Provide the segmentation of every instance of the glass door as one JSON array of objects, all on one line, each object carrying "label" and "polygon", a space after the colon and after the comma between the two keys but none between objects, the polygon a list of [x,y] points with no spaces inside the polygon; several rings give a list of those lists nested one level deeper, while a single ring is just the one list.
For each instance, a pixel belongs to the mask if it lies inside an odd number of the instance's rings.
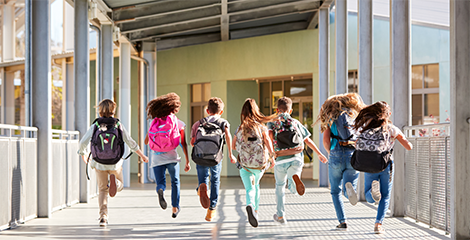
[{"label": "glass door", "polygon": [[[308,130],[311,133],[313,133],[313,126],[312,128],[313,120],[313,105],[312,98],[308,97],[300,97],[298,98],[292,98],[293,102],[292,106],[293,110],[291,116],[296,119],[300,121]],[[308,156],[304,155],[304,162],[307,163],[311,162]],[[312,152],[311,148],[306,147],[308,152],[311,156]]]}]

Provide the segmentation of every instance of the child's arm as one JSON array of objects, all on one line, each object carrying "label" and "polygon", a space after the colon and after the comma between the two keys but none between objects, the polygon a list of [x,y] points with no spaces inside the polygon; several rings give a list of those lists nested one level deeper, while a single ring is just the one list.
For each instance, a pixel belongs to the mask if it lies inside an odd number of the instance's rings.
[{"label": "child's arm", "polygon": [[324,147],[328,154],[330,154],[331,143],[331,139],[330,138],[331,132],[330,128],[327,128],[323,133],[323,147]]},{"label": "child's arm", "polygon": [[140,149],[136,151],[135,151],[141,158],[145,163],[148,163],[149,160],[147,156],[146,157]]},{"label": "child's arm", "polygon": [[188,153],[187,144],[185,138],[185,132],[184,128],[180,130],[181,139],[181,143],[183,150],[185,156],[186,162],[185,166],[184,171],[187,172],[191,169],[189,160]]},{"label": "child's arm", "polygon": [[237,162],[233,154],[232,153],[232,140],[230,132],[228,127],[225,127],[226,142],[228,149],[229,156],[231,163],[235,164]]},{"label": "child's arm", "polygon": [[145,138],[144,143],[146,145],[148,145],[149,141],[149,138],[148,133]]},{"label": "child's arm", "polygon": [[233,138],[232,147],[232,149],[236,149],[236,145],[237,139],[236,133]]},{"label": "child's arm", "polygon": [[269,154],[270,154],[270,158],[271,166],[270,168],[273,168],[275,164],[275,159],[276,153],[274,151],[273,144],[272,146],[272,141],[269,135],[268,135],[265,130],[265,132],[263,132],[264,143],[266,147],[267,146]]},{"label": "child's arm", "polygon": [[313,141],[313,140],[308,137],[303,141],[307,144],[308,148],[309,147],[316,152],[319,157],[319,160],[323,163],[327,163],[328,161],[328,160],[319,150]]},{"label": "child's arm", "polygon": [[[284,156],[294,155],[303,151],[303,147],[301,146],[298,147],[290,149],[275,151],[275,157],[279,157]],[[274,134],[272,130],[269,130],[269,132],[270,142],[272,143],[274,139]]]},{"label": "child's arm", "polygon": [[194,147],[195,139],[196,138],[192,137],[190,143],[192,147]]},{"label": "child's arm", "polygon": [[79,146],[78,154],[81,155],[82,160],[86,163],[87,163],[87,159],[85,155],[85,151],[92,137],[94,129],[94,128],[93,124],[87,131],[80,141]]},{"label": "child's arm", "polygon": [[400,143],[406,150],[411,150],[413,147],[412,143],[409,142],[403,134],[399,134],[396,138]]}]

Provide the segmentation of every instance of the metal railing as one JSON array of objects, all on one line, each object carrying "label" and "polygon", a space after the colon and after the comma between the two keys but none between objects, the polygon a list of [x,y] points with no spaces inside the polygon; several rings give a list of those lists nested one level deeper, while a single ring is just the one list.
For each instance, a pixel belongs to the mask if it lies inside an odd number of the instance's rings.
[{"label": "metal railing", "polygon": [[0,162],[0,189],[2,192],[0,195],[0,229],[4,229],[10,227],[14,227],[19,223],[37,217],[37,133],[38,129],[34,127],[28,127],[0,124],[0,151],[2,155]]},{"label": "metal railing", "polygon": [[52,130],[52,197],[52,211],[56,211],[79,202],[80,176],[79,177],[80,171],[80,159],[77,153],[79,146],[79,131],[74,131]]},{"label": "metal railing", "polygon": [[414,146],[412,150],[406,152],[405,159],[405,176],[406,206],[405,214],[409,217],[450,233],[450,129],[450,123],[442,123],[444,124],[425,125],[405,127],[404,132],[407,138]]}]

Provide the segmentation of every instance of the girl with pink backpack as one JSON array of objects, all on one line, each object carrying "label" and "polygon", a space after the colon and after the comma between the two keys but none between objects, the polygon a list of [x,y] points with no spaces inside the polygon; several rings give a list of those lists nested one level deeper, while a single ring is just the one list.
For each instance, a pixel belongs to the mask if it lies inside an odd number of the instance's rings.
[{"label": "girl with pink backpack", "polygon": [[180,170],[179,163],[181,159],[177,152],[176,148],[181,144],[186,161],[184,171],[189,172],[190,166],[185,136],[185,123],[178,119],[175,115],[179,110],[181,105],[180,98],[176,93],[168,93],[168,94],[160,96],[150,101],[147,105],[147,115],[148,119],[153,119],[148,133],[145,139],[145,144],[148,144],[151,150],[149,155],[150,161],[150,165],[154,171],[155,179],[157,185],[156,190],[158,195],[161,208],[165,210],[168,207],[164,197],[164,192],[166,188],[166,178],[165,173],[167,169],[171,179],[172,196],[172,217],[176,218],[180,211],[180,179],[179,174]]}]

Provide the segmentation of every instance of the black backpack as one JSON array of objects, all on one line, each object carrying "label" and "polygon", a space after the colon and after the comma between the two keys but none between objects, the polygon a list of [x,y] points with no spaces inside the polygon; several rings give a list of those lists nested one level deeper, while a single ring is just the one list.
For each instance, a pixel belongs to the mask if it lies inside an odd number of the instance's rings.
[{"label": "black backpack", "polygon": [[219,118],[214,122],[208,122],[206,118],[204,118],[199,121],[199,126],[196,133],[196,140],[192,149],[191,157],[194,162],[199,165],[204,166],[214,166],[218,164],[222,160],[223,156],[223,146],[225,143],[225,121]]},{"label": "black backpack", "polygon": [[95,119],[94,123],[94,129],[92,137],[90,141],[91,154],[93,159],[97,162],[103,164],[110,165],[118,163],[124,154],[124,143],[121,129],[119,127],[120,123],[118,119],[114,118],[101,118],[103,117]]},{"label": "black backpack", "polygon": [[360,134],[356,143],[356,149],[353,154],[351,158],[351,166],[355,169],[362,172],[373,173],[378,173],[384,171],[390,163],[392,159],[393,148],[393,144],[391,143],[390,134],[382,129],[384,128],[382,127],[374,129],[369,129]]},{"label": "black backpack", "polygon": [[274,137],[276,141],[276,143],[279,149],[289,149],[301,146],[303,140],[301,135],[297,129],[294,125],[295,124],[294,119],[293,120],[290,116],[284,118],[280,116],[279,118],[280,124],[276,124],[276,127],[274,133]]}]

